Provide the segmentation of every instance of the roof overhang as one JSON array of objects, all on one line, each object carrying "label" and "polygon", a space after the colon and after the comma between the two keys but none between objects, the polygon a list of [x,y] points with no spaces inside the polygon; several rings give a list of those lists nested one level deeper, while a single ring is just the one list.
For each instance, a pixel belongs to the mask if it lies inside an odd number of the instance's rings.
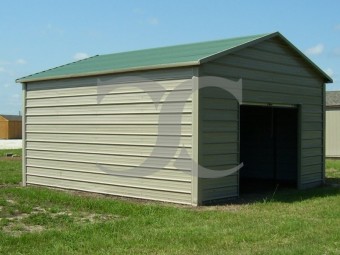
[{"label": "roof overhang", "polygon": [[16,80],[17,83],[24,83],[41,81],[48,80],[52,80],[65,79],[74,78],[87,77],[101,75],[105,75],[121,73],[133,72],[144,71],[148,71],[160,69],[183,67],[198,66],[200,63],[197,61],[191,61],[193,62],[188,62],[178,63],[159,65],[151,66],[146,66],[140,67],[130,68],[115,70],[108,70],[93,72],[89,72],[82,74],[60,75],[55,77],[51,76],[47,78],[46,77],[38,78],[23,77]]},{"label": "roof overhang", "polygon": [[182,62],[167,64],[161,64],[119,69],[113,70],[107,70],[74,74],[60,75],[56,76],[42,77],[38,77],[36,78],[28,76],[17,79],[16,82],[21,83],[35,82],[37,81],[52,80],[74,78],[86,77],[100,75],[107,75],[111,74],[133,72],[144,71],[148,71],[160,69],[174,68],[194,66],[198,66],[201,64],[206,63],[218,58],[232,53],[253,45],[260,43],[264,41],[272,38],[277,37],[281,39],[314,70],[318,73],[325,83],[332,83],[333,81],[331,77],[327,74],[312,61],[279,32],[274,32],[276,33],[266,34],[254,40],[241,44],[229,49],[219,52],[213,54],[209,56],[202,58],[197,61]]}]

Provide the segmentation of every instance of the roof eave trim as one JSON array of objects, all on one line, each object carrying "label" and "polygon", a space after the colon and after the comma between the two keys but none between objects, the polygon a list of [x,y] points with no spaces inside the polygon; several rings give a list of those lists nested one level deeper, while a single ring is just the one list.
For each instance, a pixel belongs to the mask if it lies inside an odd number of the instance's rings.
[{"label": "roof eave trim", "polygon": [[77,78],[93,76],[100,75],[105,75],[121,73],[140,71],[153,70],[171,68],[182,67],[197,66],[200,64],[199,61],[188,61],[190,62],[177,63],[158,65],[148,66],[144,66],[135,68],[129,68],[114,70],[109,70],[93,72],[90,72],[82,74],[77,74],[61,75],[45,77],[37,78],[28,78],[30,77],[24,78],[26,77],[15,80],[18,83],[34,82],[39,81],[54,80],[72,78]]},{"label": "roof eave trim", "polygon": [[301,51],[293,44],[286,38],[281,34],[278,32],[277,31],[277,36],[278,36],[283,40],[292,48],[309,64],[321,74],[321,76],[323,76],[325,84],[326,83],[333,83],[333,79],[327,74],[317,65],[310,59]]}]

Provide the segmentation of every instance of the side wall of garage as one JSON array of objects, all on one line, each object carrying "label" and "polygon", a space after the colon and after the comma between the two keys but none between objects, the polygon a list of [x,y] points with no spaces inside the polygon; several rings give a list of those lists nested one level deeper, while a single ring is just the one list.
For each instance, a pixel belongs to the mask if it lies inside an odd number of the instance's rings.
[{"label": "side wall of garage", "polygon": [[[191,175],[192,167],[191,157],[192,149],[192,88],[193,68],[182,68],[107,76],[46,81],[28,83],[26,87],[25,112],[25,142],[26,166],[24,179],[29,184],[33,184],[95,192],[123,196],[191,204],[192,179]],[[190,96],[185,98],[181,97],[184,93]],[[184,148],[187,153],[181,153]]]}]

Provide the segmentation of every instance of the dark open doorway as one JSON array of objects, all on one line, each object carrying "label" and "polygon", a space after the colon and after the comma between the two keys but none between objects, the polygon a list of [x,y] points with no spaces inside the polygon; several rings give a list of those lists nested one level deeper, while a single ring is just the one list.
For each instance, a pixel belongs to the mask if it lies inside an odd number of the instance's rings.
[{"label": "dark open doorway", "polygon": [[240,193],[254,192],[264,190],[270,190],[278,186],[297,186],[298,152],[298,112],[297,108],[290,107],[285,108],[261,106],[254,106],[244,105],[240,107],[240,160],[244,163],[244,167],[240,171]]}]

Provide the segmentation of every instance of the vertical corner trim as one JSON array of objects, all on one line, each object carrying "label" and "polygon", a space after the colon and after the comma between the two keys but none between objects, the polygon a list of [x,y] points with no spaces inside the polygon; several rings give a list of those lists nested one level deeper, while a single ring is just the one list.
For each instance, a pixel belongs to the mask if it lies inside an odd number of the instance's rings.
[{"label": "vertical corner trim", "polygon": [[22,83],[22,186],[26,186],[27,184],[27,175],[26,177],[27,172],[26,163],[26,98],[27,90],[26,92],[27,85],[26,83]]},{"label": "vertical corner trim", "polygon": [[322,128],[322,172],[322,183],[325,184],[326,180],[326,84],[323,84],[322,87],[322,123],[323,121]]},{"label": "vertical corner trim", "polygon": [[198,166],[199,160],[199,79],[198,67],[193,67],[193,81],[192,94],[193,92],[192,101],[192,205],[197,206],[201,204],[199,190]]}]

